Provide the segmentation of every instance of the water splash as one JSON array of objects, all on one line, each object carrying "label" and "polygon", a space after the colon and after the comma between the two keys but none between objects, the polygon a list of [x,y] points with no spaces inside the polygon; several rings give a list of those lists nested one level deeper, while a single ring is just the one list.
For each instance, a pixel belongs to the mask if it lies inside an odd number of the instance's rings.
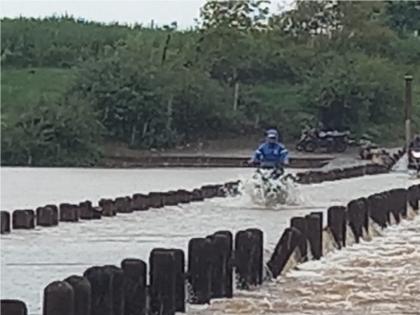
[{"label": "water splash", "polygon": [[252,177],[241,181],[240,190],[241,193],[252,205],[262,207],[269,209],[278,209],[285,205],[291,206],[295,206],[303,203],[303,198],[298,184],[294,180],[292,176],[284,175],[278,179],[275,179],[264,173],[256,172]]},{"label": "water splash", "polygon": [[347,314],[369,314],[373,315],[388,314],[419,314],[418,309],[420,305],[418,298],[420,291],[420,216],[417,215],[410,220],[404,220],[398,225],[391,226],[385,230],[381,230],[382,237],[376,237],[369,241],[363,240],[359,243],[341,250],[329,252],[320,260],[306,262],[277,279],[263,284],[258,291],[238,291],[233,299],[220,300],[210,305],[206,311],[197,312],[191,306],[187,314],[194,315],[201,315],[214,314],[227,315],[286,314],[290,315],[307,314],[315,315],[320,314],[330,315]]},{"label": "water splash", "polygon": [[408,173],[410,179],[417,179],[420,177],[419,176],[416,170],[410,169],[408,167],[408,155],[406,152],[401,158],[393,167],[392,170],[393,172],[404,173]]},{"label": "water splash", "polygon": [[393,165],[392,171],[399,172],[407,172],[408,170],[408,154],[404,154],[394,166]]}]

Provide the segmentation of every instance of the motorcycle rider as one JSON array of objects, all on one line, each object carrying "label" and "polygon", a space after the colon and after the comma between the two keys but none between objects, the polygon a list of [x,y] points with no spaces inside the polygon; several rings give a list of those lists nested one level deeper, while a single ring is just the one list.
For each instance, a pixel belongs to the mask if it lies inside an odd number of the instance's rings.
[{"label": "motorcycle rider", "polygon": [[412,148],[420,149],[420,135],[418,135],[420,134],[416,135],[410,144],[409,149],[414,149]]},{"label": "motorcycle rider", "polygon": [[408,167],[410,169],[415,168],[415,160],[413,156],[412,155],[412,151],[420,151],[420,135],[416,135],[411,142],[408,149],[408,162],[409,160]]},{"label": "motorcycle rider", "polygon": [[266,139],[264,143],[259,146],[250,162],[254,164],[259,164],[261,168],[270,169],[274,169],[273,176],[275,179],[282,175],[284,165],[288,165],[288,151],[285,147],[279,140],[279,136],[277,130],[273,129],[269,129],[266,133]]}]

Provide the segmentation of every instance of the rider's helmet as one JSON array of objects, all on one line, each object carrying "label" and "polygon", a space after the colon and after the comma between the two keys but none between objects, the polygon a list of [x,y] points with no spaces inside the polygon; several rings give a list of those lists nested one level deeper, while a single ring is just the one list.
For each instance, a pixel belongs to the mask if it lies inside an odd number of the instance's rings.
[{"label": "rider's helmet", "polygon": [[266,136],[267,142],[272,143],[278,142],[278,138],[279,136],[277,130],[273,129],[270,129],[266,131]]}]

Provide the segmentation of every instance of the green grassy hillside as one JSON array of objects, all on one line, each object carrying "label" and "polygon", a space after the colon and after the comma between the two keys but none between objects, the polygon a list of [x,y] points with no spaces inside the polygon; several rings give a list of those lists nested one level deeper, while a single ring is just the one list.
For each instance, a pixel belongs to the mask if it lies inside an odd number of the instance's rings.
[{"label": "green grassy hillside", "polygon": [[59,99],[70,85],[74,77],[75,71],[68,69],[46,68],[13,69],[7,68],[1,70],[1,89],[2,111],[19,111],[29,106],[35,106],[42,99],[53,102]]},{"label": "green grassy hillside", "polygon": [[[216,9],[205,6],[197,28],[186,31],[177,30],[174,25],[155,28],[135,27],[113,24],[107,25],[65,17],[1,19],[2,49],[0,59],[2,70],[1,162],[8,165],[92,165],[98,160],[104,141],[122,143],[132,148],[167,148],[215,139],[221,139],[259,134],[266,128],[278,128],[285,139],[296,140],[305,120],[315,124],[321,121],[329,128],[350,130],[356,137],[368,133],[375,141],[400,143],[404,133],[404,74],[413,73],[413,128],[419,132],[420,112],[420,53],[420,40],[413,32],[419,29],[420,11],[412,3],[339,1],[334,7],[327,1],[313,2],[299,1],[295,9],[285,12],[264,12],[259,4],[251,10],[251,1],[244,1],[244,5],[229,10],[229,2],[213,2]],[[262,10],[258,20],[254,17],[255,10]],[[315,25],[316,29],[309,28],[302,25]],[[318,33],[320,24],[325,28]],[[220,16],[223,11],[230,13]]]}]

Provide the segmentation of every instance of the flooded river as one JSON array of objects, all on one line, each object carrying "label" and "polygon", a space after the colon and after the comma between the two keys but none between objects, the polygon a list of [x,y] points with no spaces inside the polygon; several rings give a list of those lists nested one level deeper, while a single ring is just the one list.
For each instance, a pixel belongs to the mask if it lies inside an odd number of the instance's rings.
[{"label": "flooded river", "polygon": [[[397,187],[407,187],[415,182],[402,172],[337,181],[299,187],[302,198],[301,204],[274,210],[261,209],[252,204],[247,196],[231,198],[217,198],[203,202],[133,213],[95,221],[75,223],[63,223],[56,227],[14,232],[1,238],[1,298],[20,298],[28,304],[32,314],[41,314],[42,289],[51,281],[63,279],[72,274],[80,274],[91,265],[119,264],[123,258],[132,257],[148,260],[151,248],[168,246],[186,249],[189,238],[203,236],[221,229],[237,230],[252,227],[264,230],[265,248],[272,251],[282,232],[289,224],[290,218],[313,211],[326,211],[327,207],[346,203],[354,198]],[[200,310],[190,309],[191,313],[214,314],[218,312],[222,314],[342,314],[336,310],[350,310],[353,306],[362,311],[354,314],[366,314],[362,310],[369,310],[369,302],[363,309],[363,300],[357,296],[366,296],[364,301],[375,298],[376,291],[383,292],[382,307],[394,299],[393,306],[398,305],[418,288],[417,275],[409,269],[418,270],[419,252],[418,221],[412,221],[390,230],[382,237],[330,255],[319,262],[312,262],[302,265],[302,270],[293,272],[279,281],[264,285],[262,289],[252,293],[238,292],[234,301],[214,301],[209,309]],[[134,193],[184,188],[191,189],[205,184],[220,183],[230,180],[250,178],[252,169],[189,169],[123,170],[43,169],[2,168],[1,173],[2,209],[31,208],[48,203],[76,202],[88,199],[95,201],[103,197],[115,197]],[[395,263],[394,281],[389,281],[391,263]],[[394,289],[403,291],[398,301],[391,293]],[[365,294],[362,286],[370,283],[373,291]],[[392,255],[407,257],[407,261],[394,261]],[[405,287],[397,283],[396,279],[405,279]]]},{"label": "flooded river", "polygon": [[251,292],[239,291],[233,300],[216,300],[206,309],[195,310],[192,306],[188,314],[200,315],[245,314],[251,315],[266,314],[300,315],[311,314],[336,315],[355,314],[387,315],[420,314],[420,215],[413,220],[404,221],[398,226],[391,227],[369,242],[363,242],[342,250],[329,253],[319,261],[311,261],[298,266],[298,270],[294,270],[272,282],[266,283],[255,291]]}]

